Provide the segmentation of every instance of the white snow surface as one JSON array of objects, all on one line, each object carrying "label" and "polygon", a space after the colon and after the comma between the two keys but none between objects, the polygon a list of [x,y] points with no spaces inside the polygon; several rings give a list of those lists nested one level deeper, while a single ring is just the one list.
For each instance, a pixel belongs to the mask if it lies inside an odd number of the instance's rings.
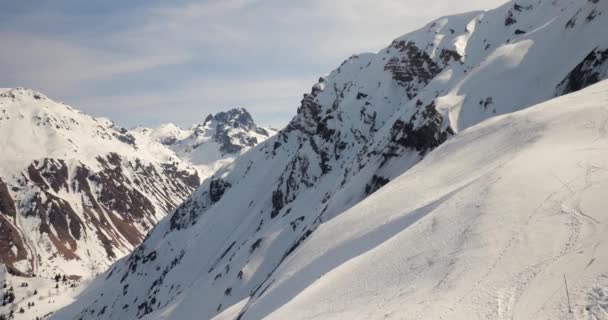
[{"label": "white snow surface", "polygon": [[[175,153],[149,139],[136,139],[138,149],[119,140],[117,136],[120,132],[121,128],[115,126],[110,120],[103,118],[97,119],[78,111],[67,105],[53,101],[42,94],[29,89],[21,88],[10,89],[0,89],[0,143],[6,152],[0,153],[0,174],[4,176],[11,175],[29,165],[32,161],[47,158],[65,159],[76,158],[88,166],[95,168],[99,166],[96,157],[104,153],[114,152],[129,157],[158,162],[175,161]],[[190,168],[185,163],[176,161],[184,169]]]},{"label": "white snow surface", "polygon": [[[62,307],[71,303],[87,285],[89,280],[80,281],[72,280],[58,282],[51,278],[37,277],[20,277],[7,274],[4,268],[0,265],[0,283],[7,285],[7,288],[13,288],[13,292],[15,296],[15,302],[2,308],[2,313],[6,315],[13,310],[15,320],[27,320],[39,318],[43,319]],[[27,283],[26,287],[21,286],[23,283]],[[19,312],[23,307],[24,313]]]},{"label": "white snow surface", "polygon": [[[509,115],[494,118],[461,133],[428,155],[423,161],[376,193],[334,219],[320,226],[308,240],[274,272],[268,289],[246,306],[245,319],[559,319],[608,319],[604,292],[608,289],[608,216],[605,194],[608,190],[608,80],[582,91]],[[182,308],[172,314],[177,318],[191,317],[196,309],[196,294],[189,294],[191,299],[181,302]],[[567,278],[573,314],[569,315],[563,275]]]},{"label": "white snow surface", "polygon": [[[601,212],[605,173],[604,157],[607,83],[516,113],[565,93],[564,83],[577,87],[577,70],[593,51],[608,49],[608,0],[521,0],[508,3],[494,10],[444,17],[398,39],[380,53],[355,55],[318,82],[304,98],[297,114],[286,128],[215,173],[169,217],[161,221],[142,245],[100,277],[74,303],[56,315],[56,319],[348,319],[558,319],[569,316],[578,319],[606,319],[606,259],[602,255],[605,214]],[[565,315],[564,273],[568,280],[574,314]],[[599,63],[601,77],[605,77],[605,64]]]}]

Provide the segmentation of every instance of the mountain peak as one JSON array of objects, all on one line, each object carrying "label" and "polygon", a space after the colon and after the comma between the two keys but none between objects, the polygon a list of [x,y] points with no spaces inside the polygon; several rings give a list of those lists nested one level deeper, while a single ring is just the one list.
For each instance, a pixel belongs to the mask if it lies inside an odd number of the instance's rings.
[{"label": "mountain peak", "polygon": [[224,112],[217,113],[213,118],[216,123],[214,135],[213,139],[221,145],[220,152],[227,154],[234,154],[240,152],[242,149],[255,146],[260,141],[259,136],[266,138],[270,136],[268,131],[256,125],[250,113],[245,108],[235,108]]},{"label": "mountain peak", "polygon": [[49,99],[45,95],[32,89],[21,87],[17,87],[13,88],[0,88],[0,97],[9,98],[17,100],[44,100]]},{"label": "mountain peak", "polygon": [[203,123],[203,125],[206,125],[208,122],[213,120],[214,118],[215,117],[211,114],[209,114],[205,119]]},{"label": "mountain peak", "polygon": [[253,130],[257,127],[250,113],[244,108],[234,108],[227,111],[217,113],[213,118],[218,124],[218,126],[224,126],[228,125],[229,127],[238,128],[242,128],[248,130]]},{"label": "mountain peak", "polygon": [[181,158],[190,161],[199,171],[199,175],[203,178],[210,175],[222,166],[234,160],[234,157],[270,137],[275,130],[258,127],[249,112],[244,108],[235,108],[208,115],[202,123],[196,124],[189,129],[183,129],[171,124],[162,125],[154,129],[140,130],[142,134],[149,136],[165,145],[177,153]]}]

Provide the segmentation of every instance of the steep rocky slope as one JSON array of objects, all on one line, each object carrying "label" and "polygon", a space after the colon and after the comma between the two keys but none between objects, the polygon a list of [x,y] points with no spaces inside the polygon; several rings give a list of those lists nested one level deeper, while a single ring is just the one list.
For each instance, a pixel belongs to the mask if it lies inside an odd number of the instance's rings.
[{"label": "steep rocky slope", "polygon": [[[250,307],[291,275],[278,276],[276,272],[316,236],[316,231],[406,171],[452,136],[489,118],[517,111],[594,83],[606,76],[606,60],[603,53],[608,47],[605,31],[608,27],[608,0],[520,0],[487,12],[473,12],[439,19],[416,31],[399,38],[378,53],[355,55],[319,81],[303,99],[296,115],[287,127],[208,179],[172,216],[164,219],[130,256],[118,262],[105,274],[73,305],[64,310],[57,318],[93,319],[172,318],[208,319],[217,315],[256,319],[273,311],[277,304],[257,312]],[[292,297],[309,285],[307,276],[320,269],[298,269],[304,280],[291,279]],[[331,244],[316,240],[314,249],[322,253]],[[419,175],[408,183],[424,185],[426,177]],[[346,261],[337,258],[330,261],[330,270]],[[398,197],[426,197],[413,191]],[[485,164],[472,162],[468,170],[474,171]],[[386,220],[387,228],[406,226]]]}]

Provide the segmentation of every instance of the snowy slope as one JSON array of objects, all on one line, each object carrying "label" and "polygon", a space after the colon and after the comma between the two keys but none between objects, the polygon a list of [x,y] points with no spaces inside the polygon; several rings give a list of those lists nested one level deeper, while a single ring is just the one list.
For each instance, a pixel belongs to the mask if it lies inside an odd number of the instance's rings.
[{"label": "snowy slope", "polygon": [[[16,88],[12,89],[0,89],[0,180],[0,262],[11,275],[23,277],[19,282],[41,282],[29,277],[36,276],[47,280],[57,274],[66,275],[73,280],[91,277],[106,270],[115,260],[129,253],[153,226],[191,194],[200,183],[195,169],[177,157],[175,153],[155,141],[115,126],[108,120],[96,119],[46,97],[42,94],[28,89]],[[30,286],[28,290],[41,289]]]},{"label": "snowy slope", "polygon": [[[563,275],[566,275],[574,314],[567,319],[607,319],[606,293],[608,289],[608,219],[606,193],[608,189],[608,80],[582,91],[510,115],[494,118],[461,133],[428,155],[423,161],[376,193],[336,218],[320,226],[310,238],[274,272],[265,291],[257,294],[245,307],[244,319],[560,319],[569,313]],[[193,291],[170,316],[179,319],[191,317],[197,310],[196,296]]]},{"label": "snowy slope", "polygon": [[165,124],[155,128],[137,128],[132,131],[146,135],[170,148],[183,160],[196,167],[202,181],[210,176],[223,166],[229,164],[252,147],[262,142],[272,135],[276,133],[273,129],[263,128],[256,125],[252,117],[245,108],[236,108],[213,115],[209,115],[202,124],[197,124],[188,129],[182,129],[173,124]]},{"label": "snowy slope", "polygon": [[[0,313],[8,317],[12,310],[14,319],[40,319],[51,314],[58,309],[72,302],[85,287],[89,280],[87,280],[61,279],[57,281],[48,277],[21,277],[8,274],[4,266],[0,266],[0,284],[2,285],[3,297],[7,297],[2,301],[7,305],[2,307]],[[14,297],[12,303],[9,297],[11,293]]]},{"label": "snowy slope", "polygon": [[[468,13],[439,19],[418,30],[397,39],[379,53],[355,55],[319,81],[303,99],[296,115],[287,127],[212,176],[170,217],[160,222],[147,240],[128,257],[118,262],[58,318],[106,319],[161,318],[175,317],[205,319],[220,315],[224,318],[241,314],[243,318],[257,319],[280,305],[266,307],[259,298],[290,277],[276,275],[327,223],[340,218],[343,213],[405,172],[452,136],[486,119],[520,110],[594,83],[606,77],[608,39],[604,36],[608,25],[608,1],[604,0],[513,1],[493,11]],[[315,274],[315,265],[298,273],[305,279],[290,282],[292,297],[307,286],[307,273]],[[428,200],[435,196],[412,191],[413,196]],[[419,176],[415,182],[424,191],[425,179]],[[408,226],[406,222],[392,226],[399,230]],[[309,249],[324,252],[325,244]],[[458,163],[458,157],[443,160]],[[358,250],[361,242],[351,243]],[[245,301],[252,296],[251,305]]]}]

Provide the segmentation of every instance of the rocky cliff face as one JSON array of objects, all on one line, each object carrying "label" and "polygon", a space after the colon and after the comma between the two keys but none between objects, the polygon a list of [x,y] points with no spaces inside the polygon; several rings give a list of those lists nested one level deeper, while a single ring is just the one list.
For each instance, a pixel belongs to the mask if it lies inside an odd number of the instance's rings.
[{"label": "rocky cliff face", "polygon": [[201,183],[196,171],[165,148],[103,120],[95,119],[28,89],[3,89],[0,93],[0,141],[3,151],[0,157],[0,234],[0,264],[4,264],[10,273],[23,276],[50,276],[58,273],[79,277],[88,277],[104,270],[114,261],[131,251],[157,222],[186,198]]},{"label": "rocky cliff face", "polygon": [[[508,3],[498,9],[441,18],[414,32],[399,38],[376,54],[354,55],[328,75],[321,78],[303,98],[295,116],[284,129],[211,177],[169,217],[155,228],[148,239],[127,258],[114,265],[82,299],[58,315],[84,319],[145,318],[154,319],[170,316],[178,318],[210,318],[223,312],[239,319],[249,319],[248,311],[277,281],[274,272],[325,224],[408,170],[453,135],[488,118],[522,109],[552,98],[569,78],[585,78],[572,88],[593,84],[599,78],[588,72],[589,52],[607,43],[602,35],[608,24],[607,1],[521,1]],[[579,19],[573,25],[569,20],[592,15],[594,19]]]},{"label": "rocky cliff face", "polygon": [[557,95],[568,94],[582,89],[608,77],[608,48],[603,49],[599,47],[596,47],[574,68],[558,86],[557,91]]}]

